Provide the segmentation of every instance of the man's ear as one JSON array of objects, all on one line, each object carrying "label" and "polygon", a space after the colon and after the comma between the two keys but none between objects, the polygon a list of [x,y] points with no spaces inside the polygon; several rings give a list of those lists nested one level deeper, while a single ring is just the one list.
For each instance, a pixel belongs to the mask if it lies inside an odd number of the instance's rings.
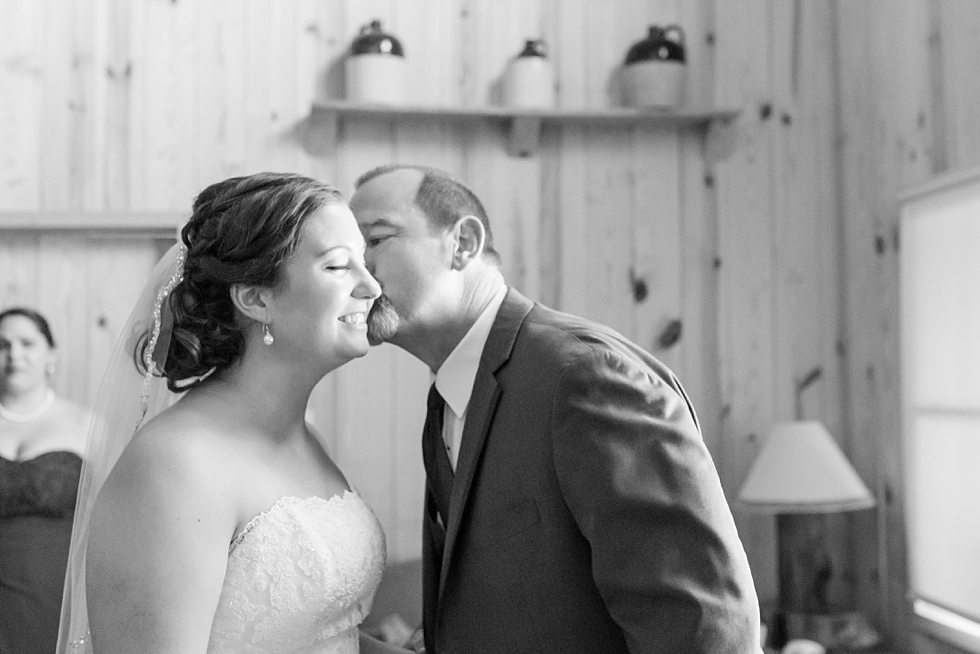
[{"label": "man's ear", "polygon": [[247,317],[257,322],[264,323],[268,321],[269,315],[269,306],[267,301],[270,293],[269,289],[261,287],[238,284],[234,284],[230,289],[230,297],[237,310]]},{"label": "man's ear", "polygon": [[472,261],[478,258],[482,255],[485,246],[486,234],[485,226],[478,218],[472,215],[467,215],[458,219],[454,226],[453,233],[456,247],[453,257],[453,269],[462,270]]}]

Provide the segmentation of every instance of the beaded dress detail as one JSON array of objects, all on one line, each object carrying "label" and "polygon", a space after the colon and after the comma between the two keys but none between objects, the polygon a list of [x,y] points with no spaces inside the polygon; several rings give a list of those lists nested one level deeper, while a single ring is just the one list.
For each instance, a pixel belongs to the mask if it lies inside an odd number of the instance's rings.
[{"label": "beaded dress detail", "polygon": [[328,499],[286,497],[252,520],[231,544],[224,583],[211,632],[208,654],[355,654],[358,650],[358,625],[369,611],[386,559],[384,535],[376,517],[357,492],[349,491]]}]

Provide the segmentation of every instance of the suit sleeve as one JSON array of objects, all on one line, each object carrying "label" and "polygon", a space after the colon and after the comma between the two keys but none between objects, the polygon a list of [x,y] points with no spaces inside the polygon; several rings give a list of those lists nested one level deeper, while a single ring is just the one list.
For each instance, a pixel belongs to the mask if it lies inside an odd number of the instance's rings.
[{"label": "suit sleeve", "polygon": [[701,437],[694,413],[679,383],[666,368],[658,369],[620,352],[593,351],[573,361],[562,374],[553,405],[553,454],[559,485],[572,514],[592,549],[592,576],[611,615],[622,628],[631,652],[650,654],[760,654],[759,607],[748,564],[714,465]]}]

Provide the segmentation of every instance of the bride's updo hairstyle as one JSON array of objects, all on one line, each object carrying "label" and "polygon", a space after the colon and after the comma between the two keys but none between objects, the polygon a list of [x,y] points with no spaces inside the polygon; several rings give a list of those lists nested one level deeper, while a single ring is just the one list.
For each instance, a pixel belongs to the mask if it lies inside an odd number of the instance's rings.
[{"label": "bride's updo hairstyle", "polygon": [[171,392],[183,392],[203,382],[206,377],[225,370],[236,361],[244,350],[246,319],[236,309],[231,298],[231,287],[236,284],[273,287],[279,283],[283,263],[297,247],[303,226],[308,218],[326,205],[344,201],[338,190],[324,182],[296,174],[264,172],[225,180],[207,187],[195,199],[192,216],[181,231],[181,239],[186,248],[183,277],[165,300],[173,317],[172,334],[162,373]]}]

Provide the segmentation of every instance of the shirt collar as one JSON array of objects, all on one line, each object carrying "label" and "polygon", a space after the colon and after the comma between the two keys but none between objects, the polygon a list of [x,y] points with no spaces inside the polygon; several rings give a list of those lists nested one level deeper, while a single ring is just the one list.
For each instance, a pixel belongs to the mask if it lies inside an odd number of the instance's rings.
[{"label": "shirt collar", "polygon": [[475,378],[483,350],[499,309],[507,292],[507,286],[502,284],[477,319],[441,366],[435,376],[435,382],[437,389],[457,418],[462,418],[472,393]]}]

